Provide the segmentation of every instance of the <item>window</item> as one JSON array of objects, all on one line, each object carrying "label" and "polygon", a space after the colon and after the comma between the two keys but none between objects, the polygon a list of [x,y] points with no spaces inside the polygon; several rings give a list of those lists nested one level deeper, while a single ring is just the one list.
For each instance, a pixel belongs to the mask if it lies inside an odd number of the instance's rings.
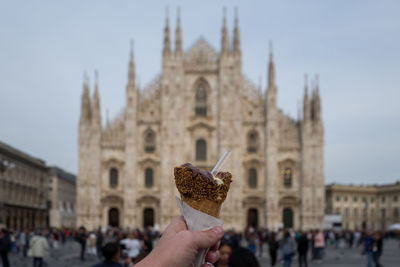
[{"label": "window", "polygon": [[398,196],[396,195],[394,196],[393,197],[393,201],[396,202],[398,201]]},{"label": "window", "polygon": [[155,133],[151,130],[147,130],[149,131],[146,131],[144,139],[144,149],[146,153],[154,153],[155,149]]},{"label": "window", "polygon": [[363,211],[363,216],[366,217],[367,217],[367,208],[364,208]]},{"label": "window", "polygon": [[374,210],[372,208],[370,212],[372,218],[374,215]]},{"label": "window", "polygon": [[393,210],[393,216],[394,218],[398,218],[399,216],[399,210],[396,206]]},{"label": "window", "polygon": [[259,144],[258,143],[259,138],[258,136],[258,132],[254,130],[249,132],[247,138],[247,149],[248,153],[257,153],[258,151]]},{"label": "window", "polygon": [[385,197],[382,197],[381,200],[382,203],[385,203]]},{"label": "window", "polygon": [[384,219],[386,216],[386,212],[385,208],[382,208],[381,211],[381,219]]},{"label": "window", "polygon": [[290,168],[285,168],[283,172],[283,178],[284,186],[287,187],[291,187],[292,185],[292,169]]},{"label": "window", "polygon": [[111,168],[109,172],[109,183],[111,188],[114,188],[118,186],[118,170],[115,168]]},{"label": "window", "polygon": [[340,201],[340,196],[336,196],[336,201]]},{"label": "window", "polygon": [[353,212],[354,216],[354,217],[358,217],[358,209],[356,208],[354,208],[354,214]]},{"label": "window", "polygon": [[200,84],[196,90],[195,99],[195,115],[198,116],[207,116],[207,92],[205,87],[204,84]]},{"label": "window", "polygon": [[340,215],[340,209],[338,208],[336,208],[336,212],[335,213],[336,215]]},{"label": "window", "polygon": [[348,198],[346,195],[344,198],[345,203],[346,201],[347,203]]},{"label": "window", "polygon": [[204,139],[200,139],[196,141],[196,160],[201,161],[206,161],[207,159],[207,145],[205,140]]},{"label": "window", "polygon": [[145,186],[146,188],[150,188],[153,187],[154,180],[153,175],[153,169],[151,168],[146,168],[145,171]]},{"label": "window", "polygon": [[257,170],[254,168],[250,168],[248,172],[248,184],[249,188],[257,188]]},{"label": "window", "polygon": [[348,217],[349,215],[349,208],[346,208],[345,211],[345,216]]},{"label": "window", "polygon": [[357,202],[358,201],[358,197],[356,196],[353,198],[354,202]]},{"label": "window", "polygon": [[374,203],[374,199],[375,198],[371,197],[371,201],[369,202]]}]

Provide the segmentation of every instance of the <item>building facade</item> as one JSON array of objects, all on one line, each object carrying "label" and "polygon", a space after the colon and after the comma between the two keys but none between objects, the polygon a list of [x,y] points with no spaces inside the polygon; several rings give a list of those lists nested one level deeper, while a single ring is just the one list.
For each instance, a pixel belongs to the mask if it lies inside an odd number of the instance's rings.
[{"label": "building facade", "polygon": [[400,223],[400,181],[394,184],[363,186],[334,184],[326,186],[326,214],[337,214],[342,216],[342,225],[343,229],[354,230],[358,229],[360,230],[365,229],[385,231],[391,224]]},{"label": "building facade", "polygon": [[325,198],[323,163],[323,141],[324,133],[321,115],[321,104],[317,81],[309,94],[306,81],[302,115],[296,120],[284,114],[277,106],[278,90],[275,79],[275,67],[271,50],[267,72],[268,82],[265,95],[242,74],[242,57],[237,17],[234,22],[233,38],[229,39],[225,17],[223,21],[220,51],[216,51],[202,37],[187,50],[183,52],[181,25],[178,16],[175,31],[175,44],[172,50],[168,17],[164,30],[162,58],[162,71],[147,88],[138,88],[135,81],[135,67],[133,50],[130,55],[125,107],[122,113],[102,128],[98,85],[96,81],[92,98],[86,78],[83,87],[79,133],[79,165],[77,183],[77,226],[84,225],[90,229],[100,226],[140,227],[157,224],[163,228],[179,213],[175,197],[178,196],[173,177],[173,167],[188,162],[210,171],[222,153],[228,149],[232,152],[223,169],[232,172],[233,178],[230,191],[220,214],[226,227],[241,230],[248,225],[272,228],[284,226],[299,229],[319,228],[322,224]]},{"label": "building facade", "polygon": [[47,189],[48,171],[44,161],[33,157],[1,142],[0,143],[0,224],[4,224],[7,228],[13,230],[18,229],[20,230],[25,228],[36,229],[48,227]]},{"label": "building facade", "polygon": [[49,189],[50,211],[50,227],[54,227],[59,228],[61,227],[72,228],[76,227],[76,176],[65,171],[57,167],[50,167],[49,172]]}]

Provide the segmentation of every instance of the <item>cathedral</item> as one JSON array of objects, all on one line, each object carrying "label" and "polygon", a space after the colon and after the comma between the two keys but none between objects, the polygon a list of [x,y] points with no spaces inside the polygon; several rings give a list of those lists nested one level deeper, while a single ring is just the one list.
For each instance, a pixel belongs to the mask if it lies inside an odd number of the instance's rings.
[{"label": "cathedral", "polygon": [[126,90],[126,102],[123,111],[103,127],[101,122],[100,101],[97,80],[91,96],[87,79],[84,80],[79,127],[79,165],[77,183],[77,225],[92,229],[108,225],[126,228],[157,226],[162,230],[174,217],[179,215],[176,199],[179,195],[174,182],[174,167],[189,162],[205,170],[211,170],[223,152],[229,149],[232,153],[222,169],[232,173],[233,181],[227,198],[223,204],[221,214],[225,229],[243,230],[247,226],[274,229],[281,227],[305,230],[322,227],[325,198],[323,159],[324,130],[321,115],[321,105],[317,78],[309,90],[306,80],[302,112],[296,120],[284,114],[277,105],[278,90],[275,79],[275,69],[272,51],[270,51],[267,73],[268,82],[265,94],[243,75],[242,69],[239,27],[237,15],[234,20],[233,38],[229,38],[225,15],[223,20],[220,48],[218,52],[202,37],[187,50],[182,49],[182,32],[179,15],[176,22],[174,46],[171,45],[169,18],[165,22],[162,56],[162,72],[145,88],[138,88],[135,78],[135,67],[134,54],[131,47]]}]

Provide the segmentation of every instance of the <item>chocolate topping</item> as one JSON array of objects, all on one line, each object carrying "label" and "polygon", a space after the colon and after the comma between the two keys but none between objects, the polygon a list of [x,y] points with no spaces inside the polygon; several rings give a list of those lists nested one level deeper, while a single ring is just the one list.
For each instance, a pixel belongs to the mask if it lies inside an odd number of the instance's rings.
[{"label": "chocolate topping", "polygon": [[183,167],[187,167],[192,173],[192,177],[194,178],[199,174],[200,174],[202,178],[206,179],[211,182],[215,182],[214,181],[213,175],[209,172],[200,170],[200,169],[194,166],[190,163],[186,163],[181,165]]},{"label": "chocolate topping", "polygon": [[222,203],[225,199],[231,183],[232,181],[232,175],[228,172],[221,172],[217,173],[216,177],[220,178],[223,182],[222,184],[218,184],[210,172],[202,171],[198,168],[189,163],[187,163],[175,168],[174,173],[176,186],[182,197],[191,199],[196,200],[207,199],[213,201],[217,203]]}]

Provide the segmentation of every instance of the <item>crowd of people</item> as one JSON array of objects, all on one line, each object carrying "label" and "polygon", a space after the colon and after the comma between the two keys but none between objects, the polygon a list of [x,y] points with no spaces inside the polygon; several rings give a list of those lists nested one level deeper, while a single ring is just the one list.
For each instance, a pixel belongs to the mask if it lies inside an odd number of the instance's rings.
[{"label": "crowd of people", "polygon": [[[326,231],[314,230],[305,232],[282,229],[277,231],[257,230],[249,226],[243,233],[237,233],[233,231],[226,231],[217,247],[219,259],[214,265],[218,267],[260,266],[256,256],[262,257],[264,252],[268,252],[271,266],[282,263],[284,267],[290,267],[295,256],[300,267],[308,265],[309,260],[318,263],[322,262],[327,247],[339,249],[356,247],[366,258],[367,267],[381,267],[380,259],[383,252],[383,241],[385,236],[378,232],[364,231]],[[121,263],[122,266],[129,267],[134,266],[152,252],[153,248],[163,235],[152,227],[141,230],[123,230],[111,227],[94,231],[87,231],[83,226],[76,230],[66,229],[53,229],[46,231],[32,231],[28,230],[9,232],[3,228],[0,233],[0,251],[3,267],[9,267],[8,252],[17,253],[24,257],[32,257],[34,267],[42,267],[44,259],[48,256],[50,248],[57,249],[68,240],[74,240],[80,244],[80,258],[83,262],[86,256],[97,257],[100,264],[95,267],[115,265],[104,265],[104,262]]]},{"label": "crowd of people", "polygon": [[387,233],[384,237],[379,231],[374,232],[368,231],[341,231],[337,230],[321,231],[317,229],[305,232],[301,231],[290,231],[285,229],[281,229],[275,232],[266,230],[262,231],[256,231],[250,226],[245,233],[248,247],[252,253],[258,253],[260,256],[263,251],[263,246],[268,246],[269,257],[271,266],[275,266],[278,259],[282,262],[284,267],[291,266],[292,259],[296,254],[299,267],[308,266],[309,259],[318,264],[322,263],[324,256],[325,250],[328,246],[336,249],[343,248],[350,248],[355,247],[360,249],[361,254],[366,255],[367,267],[371,267],[374,265],[377,267],[381,267],[380,259],[383,252],[383,241],[385,237],[389,237],[391,233]]},{"label": "crowd of people", "polygon": [[99,259],[103,259],[103,249],[106,244],[114,243],[117,244],[120,250],[120,258],[123,259],[125,266],[131,266],[138,262],[151,252],[153,248],[153,243],[157,242],[159,236],[159,232],[150,227],[141,231],[137,229],[130,231],[125,231],[115,228],[110,227],[104,230],[99,228],[97,231],[87,232],[84,227],[80,227],[77,233],[75,233],[75,239],[80,245],[81,250],[80,255],[81,260],[85,260],[85,256],[86,252],[92,255],[96,255]]}]

